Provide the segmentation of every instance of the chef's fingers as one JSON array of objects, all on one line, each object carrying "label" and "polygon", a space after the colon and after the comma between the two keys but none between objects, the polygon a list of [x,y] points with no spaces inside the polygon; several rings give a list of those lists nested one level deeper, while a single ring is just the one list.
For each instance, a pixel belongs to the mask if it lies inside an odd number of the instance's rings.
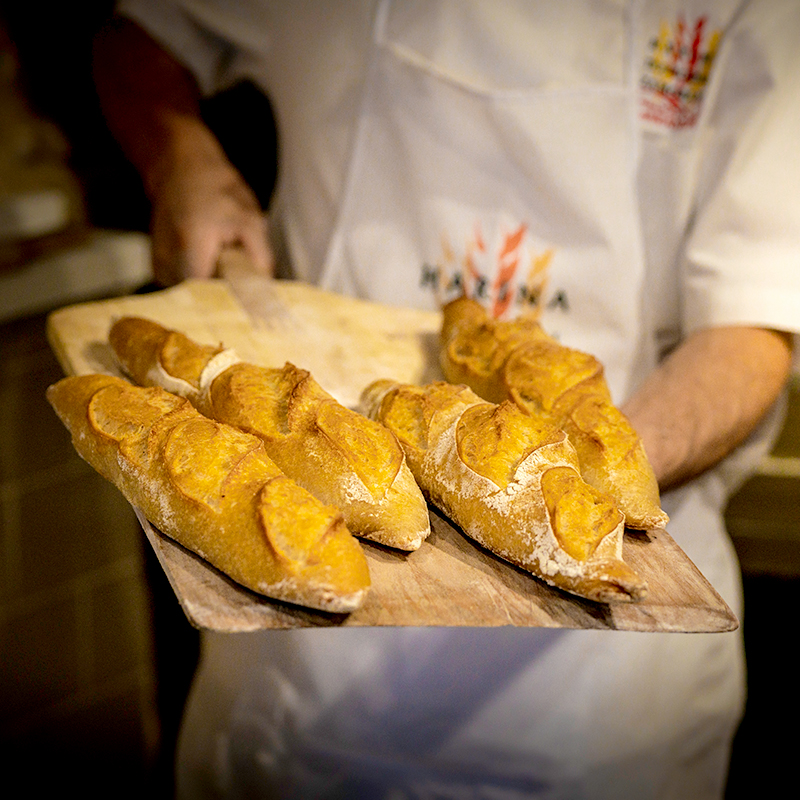
[{"label": "chef's fingers", "polygon": [[175,285],[188,278],[210,278],[214,274],[217,255],[222,245],[218,237],[196,230],[170,230],[156,227],[153,231],[152,240],[152,263],[155,281],[162,286]]},{"label": "chef's fingers", "polygon": [[183,220],[181,225],[154,226],[152,241],[152,258],[155,281],[161,285],[168,286],[176,284],[188,278],[206,279],[222,274],[220,267],[221,254],[229,250],[236,251],[240,270],[266,276],[272,276],[274,260],[267,236],[266,221],[263,216],[250,213],[235,216],[221,222],[205,219]]}]

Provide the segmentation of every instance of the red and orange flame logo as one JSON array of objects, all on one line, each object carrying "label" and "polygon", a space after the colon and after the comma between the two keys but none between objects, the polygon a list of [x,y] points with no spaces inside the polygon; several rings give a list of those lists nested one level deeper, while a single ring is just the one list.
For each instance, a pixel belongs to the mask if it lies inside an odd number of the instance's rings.
[{"label": "red and orange flame logo", "polygon": [[640,82],[641,94],[640,115],[642,120],[659,126],[676,129],[693,126],[699,118],[703,96],[720,43],[722,33],[718,30],[708,30],[708,19],[704,16],[698,17],[692,25],[688,24],[683,16],[679,15],[674,26],[663,20],[660,25],[658,35],[649,41],[648,52]]},{"label": "red and orange flame logo", "polygon": [[521,313],[539,313],[542,297],[547,283],[549,267],[553,254],[552,248],[537,250],[532,246],[526,224],[521,224],[487,239],[480,224],[475,223],[460,257],[446,234],[441,239],[441,258],[435,267],[426,266],[423,270],[423,283],[433,286],[438,302],[442,304],[456,296],[465,295],[482,303],[495,318],[509,317]]}]

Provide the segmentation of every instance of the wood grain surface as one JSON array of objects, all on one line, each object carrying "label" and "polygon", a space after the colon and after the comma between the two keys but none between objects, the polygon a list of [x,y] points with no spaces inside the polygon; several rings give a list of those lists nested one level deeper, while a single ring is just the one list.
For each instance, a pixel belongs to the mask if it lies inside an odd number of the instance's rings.
[{"label": "wood grain surface", "polygon": [[[155,530],[137,510],[141,524],[190,622],[200,628],[228,632],[320,626],[518,626],[676,632],[718,632],[736,629],[739,620],[669,535],[664,530],[625,534],[624,559],[649,582],[649,595],[643,603],[606,605],[585,601],[548,586],[476,545],[437,512],[431,509],[432,534],[419,550],[408,555],[364,541],[373,586],[363,607],[349,615],[330,615],[269,600],[238,586],[201,559]],[[348,407],[356,407],[362,388],[379,377],[420,384],[439,377],[437,339],[441,319],[438,313],[396,308],[340,296],[298,282],[270,281],[233,270],[225,280],[190,281],[163,291],[71,306],[50,314],[47,335],[66,374],[120,373],[106,338],[112,321],[126,314],[146,317],[179,330],[199,342],[233,347],[241,358],[265,366],[279,366],[288,361],[309,370],[323,387]]]}]

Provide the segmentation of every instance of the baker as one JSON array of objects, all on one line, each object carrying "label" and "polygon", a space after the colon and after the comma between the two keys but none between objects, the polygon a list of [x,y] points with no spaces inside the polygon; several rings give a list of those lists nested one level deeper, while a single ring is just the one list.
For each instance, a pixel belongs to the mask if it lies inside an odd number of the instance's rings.
[{"label": "baker", "polygon": [[[213,275],[221,248],[238,243],[261,272],[278,268],[327,289],[388,303],[433,309],[464,291],[501,317],[538,309],[546,331],[603,361],[612,392],[641,435],[660,482],[671,534],[736,612],[742,614],[739,569],[721,517],[726,499],[769,445],[780,419],[780,395],[791,366],[791,335],[800,320],[800,107],[800,8],[790,0],[582,3],[456,2],[243,2],[124,0],[119,18],[97,41],[97,83],[109,124],[140,173],[153,204],[154,275],[164,284]],[[742,633],[692,635],[522,629],[410,629],[282,630],[241,636],[207,634],[184,720],[178,762],[179,790],[184,797],[718,798],[723,794],[731,741],[741,715],[744,695]],[[276,112],[280,155],[278,188],[269,212],[270,238],[253,192],[200,118],[198,98],[250,79],[267,93]]]}]

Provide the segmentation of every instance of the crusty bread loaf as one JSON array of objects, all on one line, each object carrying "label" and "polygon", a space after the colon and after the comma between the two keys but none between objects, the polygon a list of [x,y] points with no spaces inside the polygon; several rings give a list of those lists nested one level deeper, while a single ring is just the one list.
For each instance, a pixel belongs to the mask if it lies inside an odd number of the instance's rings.
[{"label": "crusty bread loaf", "polygon": [[483,399],[497,403],[509,398],[531,415],[548,421],[565,431],[578,452],[582,476],[592,485],[615,499],[630,528],[653,529],[665,526],[669,519],[661,508],[658,485],[641,440],[621,411],[613,404],[600,362],[591,355],[563,346],[546,334],[534,318],[524,317],[511,321],[496,321],[475,301],[462,297],[445,305],[441,337],[441,366],[448,381],[468,385]]},{"label": "crusty bread loaf", "polygon": [[200,345],[183,335],[143,318],[127,317],[114,322],[108,338],[124,371],[141,385],[159,385],[188,398],[202,413],[260,437],[269,455],[285,473],[323,502],[340,507],[348,528],[356,535],[405,551],[416,550],[431,532],[427,505],[406,464],[404,454],[393,435],[382,426],[341,405],[317,383],[309,373],[288,363],[282,368],[265,368],[239,361],[231,350]]},{"label": "crusty bread loaf", "polygon": [[367,561],[358,541],[351,535],[337,509],[322,504],[286,476],[270,461],[259,438],[202,416],[189,402],[160,388],[138,388],[119,378],[104,375],[68,377],[49,387],[46,397],[70,432],[77,452],[109,481],[161,531],[195,553],[240,584],[264,596],[330,612],[351,612],[362,603],[370,584]]},{"label": "crusty bread loaf", "polygon": [[468,535],[495,554],[529,571],[549,584],[591,600],[604,602],[637,601],[646,595],[646,585],[622,559],[623,518],[611,500],[586,483],[579,474],[577,455],[564,432],[529,415],[508,400],[498,405],[484,402],[468,388],[439,381],[422,387],[377,380],[363,391],[362,410],[388,427],[402,443],[411,470],[431,503],[451,518]]}]

